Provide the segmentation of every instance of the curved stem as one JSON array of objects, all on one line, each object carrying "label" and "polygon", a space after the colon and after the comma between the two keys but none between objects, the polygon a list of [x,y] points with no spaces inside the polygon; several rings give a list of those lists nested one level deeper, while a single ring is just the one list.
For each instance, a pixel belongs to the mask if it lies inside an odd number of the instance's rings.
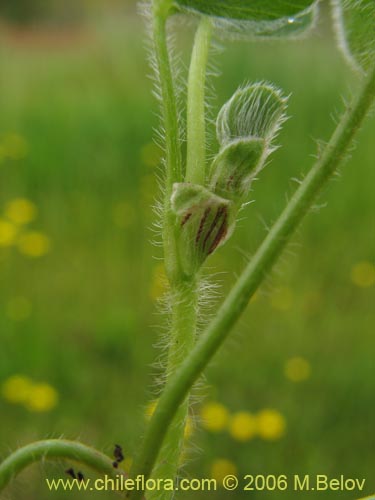
[{"label": "curved stem", "polygon": [[[307,175],[250,262],[213,319],[195,346],[193,350],[167,385],[160,399],[146,434],[134,474],[141,474],[148,477],[151,472],[164,437],[177,409],[194,383],[217,351],[244,310],[251,297],[272,267],[294,231],[309,210],[316,197],[338,167],[369,110],[375,98],[375,68],[373,68],[356,97],[343,116],[321,157]],[[132,494],[132,500],[140,499],[142,492]]]},{"label": "curved stem", "polygon": [[209,17],[202,17],[196,33],[190,66],[188,82],[187,123],[187,155],[186,174],[185,181],[203,185],[205,180],[206,131],[205,130],[205,87],[206,73],[210,43],[212,30],[212,24]]},{"label": "curved stem", "polygon": [[113,467],[111,459],[95,449],[77,442],[59,439],[52,439],[35,442],[18,449],[5,459],[0,465],[0,491],[5,488],[12,478],[18,474],[29,465],[35,462],[45,459],[70,459],[85,465],[102,474],[114,476],[116,472]]}]

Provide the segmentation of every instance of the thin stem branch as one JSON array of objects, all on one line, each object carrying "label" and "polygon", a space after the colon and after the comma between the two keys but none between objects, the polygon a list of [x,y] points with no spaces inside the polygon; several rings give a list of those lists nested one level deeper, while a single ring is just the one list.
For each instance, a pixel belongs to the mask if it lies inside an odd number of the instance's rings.
[{"label": "thin stem branch", "polygon": [[166,190],[170,193],[174,182],[179,182],[182,178],[182,158],[180,146],[180,137],[177,108],[175,91],[167,40],[167,21],[169,10],[164,4],[169,4],[166,2],[162,3],[163,9],[159,6],[160,2],[156,1],[154,6],[153,25],[153,40],[155,48],[156,58],[161,88],[162,113],[165,131],[166,147]]},{"label": "thin stem branch", "polygon": [[[167,385],[160,399],[146,434],[133,475],[141,474],[148,477],[152,470],[161,445],[168,428],[179,406],[184,400],[190,389],[224,341],[246,307],[251,297],[269,272],[293,233],[309,210],[318,194],[333,174],[344,157],[356,133],[370,109],[375,97],[375,68],[373,68],[351,105],[347,109],[322,155],[307,175],[248,265],[190,354]],[[138,500],[143,494],[139,490],[132,495],[132,500]]]},{"label": "thin stem branch", "polygon": [[202,17],[200,23],[196,32],[189,72],[188,85],[187,116],[187,155],[186,174],[185,181],[203,185],[205,180],[206,131],[205,108],[205,94],[206,74],[209,51],[212,29],[212,23],[209,17]]},{"label": "thin stem branch", "polygon": [[69,459],[83,464],[100,473],[106,475],[115,476],[116,472],[113,467],[111,459],[95,449],[77,442],[70,441],[59,439],[38,441],[18,449],[5,459],[0,465],[0,491],[4,489],[11,480],[15,476],[32,463],[46,459]]},{"label": "thin stem branch", "polygon": [[180,145],[181,143],[175,91],[167,40],[167,20],[171,4],[170,0],[165,1],[155,0],[153,6],[153,40],[157,67],[161,89],[163,127],[165,132],[166,150],[166,164],[164,206],[163,235],[164,251],[166,257],[165,264],[168,277],[171,281],[177,281],[180,273],[176,244],[175,225],[175,220],[170,205],[173,183],[182,181],[182,157]]}]

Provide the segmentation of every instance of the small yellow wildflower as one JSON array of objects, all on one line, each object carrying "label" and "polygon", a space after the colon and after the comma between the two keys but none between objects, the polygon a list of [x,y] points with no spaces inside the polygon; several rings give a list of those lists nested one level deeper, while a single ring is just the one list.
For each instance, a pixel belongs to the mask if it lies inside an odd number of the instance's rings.
[{"label": "small yellow wildflower", "polygon": [[305,358],[301,357],[292,357],[286,361],[284,369],[285,377],[294,382],[300,382],[305,380],[309,378],[311,373],[311,366],[309,362]]},{"label": "small yellow wildflower", "polygon": [[11,403],[16,404],[21,404],[27,402],[29,398],[30,392],[32,391],[33,383],[31,379],[25,376],[21,375],[13,375],[4,381],[2,385],[2,394],[5,400]]},{"label": "small yellow wildflower", "polygon": [[11,246],[15,241],[17,234],[17,227],[13,224],[10,222],[3,220],[0,219],[0,247],[4,247]]},{"label": "small yellow wildflower", "polygon": [[226,428],[229,420],[229,413],[225,406],[219,403],[215,402],[208,402],[202,406],[200,413],[203,428],[211,432],[219,432]]},{"label": "small yellow wildflower", "polygon": [[293,302],[293,294],[292,290],[288,287],[282,287],[273,293],[270,298],[270,301],[273,308],[280,311],[285,311],[289,310],[292,306]]},{"label": "small yellow wildflower", "polygon": [[147,166],[152,168],[157,166],[160,164],[162,156],[162,151],[158,145],[153,142],[151,142],[144,145],[141,150],[140,156],[143,163]]},{"label": "small yellow wildflower", "polygon": [[210,476],[217,481],[218,485],[221,485],[224,478],[229,475],[238,476],[238,471],[236,465],[232,462],[230,460],[221,458],[222,459],[216,459],[211,465]]},{"label": "small yellow wildflower", "polygon": [[113,219],[115,225],[121,228],[126,228],[132,225],[136,219],[135,209],[130,203],[126,202],[118,202],[113,208],[113,213],[112,211]]},{"label": "small yellow wildflower", "polygon": [[32,311],[32,306],[31,301],[24,297],[20,296],[19,297],[15,297],[9,300],[6,305],[6,313],[9,319],[16,321],[22,321],[28,318]]},{"label": "small yellow wildflower", "polygon": [[232,437],[238,441],[244,442],[248,441],[253,438],[256,434],[257,428],[257,420],[251,413],[244,411],[233,414],[229,424],[229,432]]},{"label": "small yellow wildflower", "polygon": [[24,137],[16,133],[9,133],[4,136],[2,140],[2,144],[4,151],[5,156],[10,158],[16,160],[22,159],[27,156],[29,148],[28,144]]},{"label": "small yellow wildflower", "polygon": [[354,265],[351,271],[351,279],[354,284],[359,287],[365,288],[370,287],[375,284],[375,266],[371,262],[367,261],[361,261]]},{"label": "small yellow wildflower", "polygon": [[20,252],[30,257],[35,258],[40,257],[46,254],[49,250],[51,245],[49,238],[45,234],[35,231],[31,231],[25,233],[21,235],[18,241],[18,247]]},{"label": "small yellow wildflower", "polygon": [[271,441],[280,439],[284,436],[286,428],[286,422],[284,417],[281,413],[276,410],[270,409],[265,409],[257,414],[257,431],[259,436],[265,440]]},{"label": "small yellow wildflower", "polygon": [[155,301],[161,298],[164,294],[167,288],[167,279],[164,264],[159,264],[154,267],[152,274],[152,278],[149,292],[151,299]]},{"label": "small yellow wildflower", "polygon": [[8,203],[5,209],[5,215],[8,219],[14,223],[19,225],[26,224],[32,221],[36,217],[37,211],[35,204],[28,200],[24,198],[16,198]]},{"label": "small yellow wildflower", "polygon": [[34,412],[44,412],[52,410],[58,403],[58,394],[56,390],[50,385],[46,383],[41,383],[39,384],[34,384],[31,389],[26,405],[27,409]]}]

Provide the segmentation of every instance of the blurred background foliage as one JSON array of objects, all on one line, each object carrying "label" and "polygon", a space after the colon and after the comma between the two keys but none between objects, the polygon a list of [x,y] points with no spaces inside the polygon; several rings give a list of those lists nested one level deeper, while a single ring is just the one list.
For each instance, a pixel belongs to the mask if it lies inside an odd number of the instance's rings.
[{"label": "blurred background foliage", "polygon": [[[0,0],[0,52],[0,452],[3,457],[16,446],[47,437],[78,438],[111,453],[115,442],[123,445],[128,467],[155,397],[154,376],[160,374],[160,365],[150,366],[160,354],[157,347],[163,322],[156,305],[164,290],[160,249],[154,246],[153,211],[161,153],[153,143],[153,129],[158,123],[145,49],[146,34],[134,2],[19,0],[15,2]],[[186,473],[191,477],[219,477],[225,473],[322,474],[367,478],[367,493],[374,491],[374,309],[374,118],[361,130],[359,145],[341,173],[323,194],[320,207],[310,215],[272,275],[252,301],[247,312],[207,373],[203,400],[193,407],[186,434],[193,450],[186,457]],[[321,22],[311,38],[296,42],[230,43],[214,57],[221,74],[212,81],[218,94],[211,99],[212,117],[243,80],[271,80],[290,94],[290,118],[279,138],[280,147],[256,184],[251,198],[256,201],[245,209],[234,239],[210,260],[208,272],[224,293],[235,279],[296,186],[295,178],[301,178],[319,152],[319,139],[327,141],[342,105],[341,97],[357,86],[357,78],[348,70],[335,47],[329,22]],[[42,478],[63,475],[64,464],[30,467],[6,492],[4,498],[17,499],[26,492],[30,500],[51,498]],[[178,43],[182,62],[186,67],[193,26],[180,26]],[[53,493],[53,499],[88,498],[84,493],[63,493]],[[252,493],[252,498],[280,498],[280,492]],[[224,497],[246,498],[240,491]],[[340,493],[340,498],[354,499],[353,493]],[[220,490],[209,498],[224,498]],[[207,494],[194,493],[195,498],[207,498]],[[333,495],[321,492],[322,500]]]}]

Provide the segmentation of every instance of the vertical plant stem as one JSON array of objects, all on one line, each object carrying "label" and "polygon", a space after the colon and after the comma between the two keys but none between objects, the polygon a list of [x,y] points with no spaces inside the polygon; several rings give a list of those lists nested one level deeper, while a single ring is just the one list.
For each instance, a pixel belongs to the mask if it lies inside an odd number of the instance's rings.
[{"label": "vertical plant stem", "polygon": [[[167,385],[160,399],[146,434],[133,474],[148,477],[153,468],[158,451],[169,426],[179,406],[192,386],[224,341],[246,307],[249,300],[272,267],[293,233],[309,210],[317,196],[335,171],[344,157],[364,119],[368,113],[375,99],[375,66],[369,73],[360,90],[343,116],[329,142],[318,160],[309,172],[276,222],[237,282],[187,358]],[[131,496],[132,500],[138,500],[142,495],[142,491],[135,491]]]},{"label": "vertical plant stem", "polygon": [[163,238],[166,270],[168,277],[171,281],[176,280],[180,273],[179,268],[178,256],[176,248],[176,242],[174,218],[170,205],[171,194],[174,182],[182,182],[182,168],[181,141],[179,128],[176,98],[167,39],[167,21],[168,15],[171,5],[171,1],[154,0],[153,7],[153,19],[152,23],[153,35],[153,41],[161,94],[163,127],[165,132],[166,154],[166,163],[163,226]]},{"label": "vertical plant stem", "polygon": [[[197,281],[194,279],[183,282],[172,289],[171,295],[172,307],[172,318],[167,370],[167,383],[174,378],[176,372],[193,348],[195,343],[197,315]],[[170,479],[174,480],[176,478],[181,461],[181,455],[183,451],[186,423],[188,415],[188,407],[189,403],[188,395],[180,405],[172,421],[164,440],[153,475],[154,478]],[[148,500],[169,500],[173,496],[171,492],[165,491],[157,491],[153,492],[149,492],[147,496]]]},{"label": "vertical plant stem", "polygon": [[[205,82],[211,31],[211,24],[209,18],[203,18],[199,25],[195,38],[189,75],[188,92],[187,143],[187,165],[186,180],[192,182],[203,184],[205,179]],[[167,383],[174,378],[175,373],[194,347],[196,334],[198,290],[198,277],[183,279],[176,266],[173,273],[169,273],[171,288],[172,315],[167,372]],[[181,403],[165,437],[153,475],[155,478],[170,479],[175,479],[180,465],[183,448],[189,401],[187,396]],[[168,184],[167,189],[165,228],[164,236],[172,236],[168,233],[173,227],[173,215],[168,216],[170,209],[169,202],[172,185]],[[148,492],[148,500],[169,500],[174,495],[167,491]],[[165,246],[165,257],[167,269],[170,263],[172,246]],[[159,46],[159,51],[162,60],[166,57],[165,44]],[[179,182],[174,174],[172,182]],[[164,74],[160,74],[162,80]]]},{"label": "vertical plant stem", "polygon": [[189,73],[188,85],[187,120],[187,157],[186,174],[185,181],[203,185],[205,180],[206,131],[205,110],[205,93],[206,73],[212,29],[212,24],[209,17],[202,17],[196,32]]}]

